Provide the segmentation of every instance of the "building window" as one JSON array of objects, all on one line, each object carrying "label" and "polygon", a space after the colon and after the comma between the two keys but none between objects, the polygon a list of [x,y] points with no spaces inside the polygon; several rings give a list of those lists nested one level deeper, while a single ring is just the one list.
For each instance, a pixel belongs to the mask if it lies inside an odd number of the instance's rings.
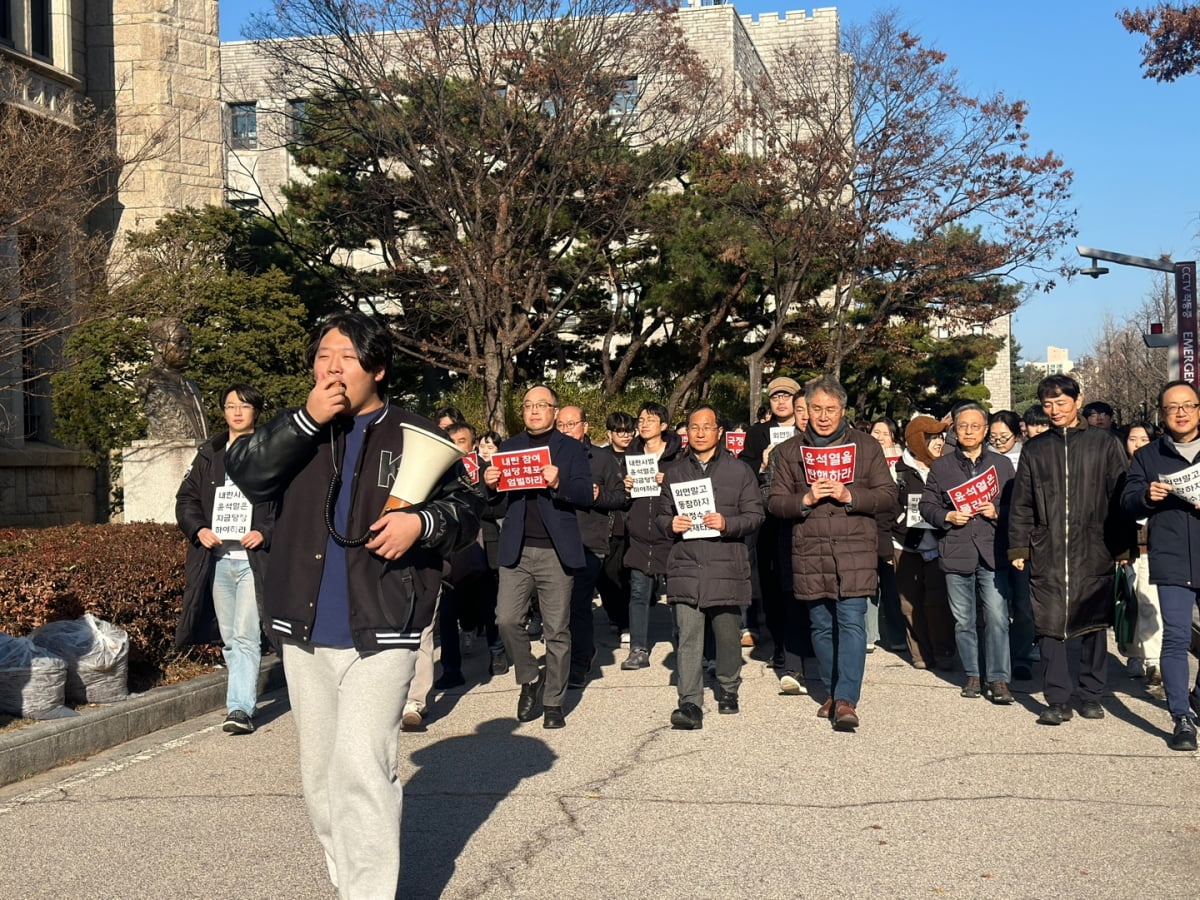
[{"label": "building window", "polygon": [[31,40],[30,49],[33,55],[52,61],[51,0],[30,0],[30,34]]},{"label": "building window", "polygon": [[256,103],[234,103],[229,105],[230,113],[230,124],[231,144],[234,149],[253,149],[257,147],[257,118]]},{"label": "building window", "polygon": [[610,116],[622,117],[636,114],[638,99],[638,79],[634,77],[629,77],[618,82],[609,109]]},{"label": "building window", "polygon": [[11,0],[0,0],[0,42],[11,46],[13,42],[11,7]]},{"label": "building window", "polygon": [[228,205],[246,217],[256,216],[259,212],[259,198],[247,195],[241,194],[238,196],[232,196],[227,199]]},{"label": "building window", "polygon": [[306,135],[305,129],[307,112],[307,101],[303,99],[294,99],[288,101],[289,132],[292,139],[298,141],[304,139]]}]

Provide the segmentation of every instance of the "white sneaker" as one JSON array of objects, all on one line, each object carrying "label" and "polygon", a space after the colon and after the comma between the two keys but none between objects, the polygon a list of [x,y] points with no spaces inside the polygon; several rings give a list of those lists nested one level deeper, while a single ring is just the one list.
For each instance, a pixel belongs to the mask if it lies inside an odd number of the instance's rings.
[{"label": "white sneaker", "polygon": [[1130,658],[1127,663],[1127,676],[1139,678],[1145,676],[1145,668],[1144,661],[1140,658]]},{"label": "white sneaker", "polygon": [[629,645],[630,641],[630,635],[629,631],[623,631],[620,635],[620,641],[621,645]]},{"label": "white sneaker", "polygon": [[790,671],[784,674],[780,679],[780,693],[787,695],[798,695],[807,694],[808,690],[806,684],[806,680],[803,673]]},{"label": "white sneaker", "polygon": [[423,709],[420,703],[414,700],[410,700],[406,702],[402,716],[402,726],[406,728],[419,728],[423,721],[424,713]]}]

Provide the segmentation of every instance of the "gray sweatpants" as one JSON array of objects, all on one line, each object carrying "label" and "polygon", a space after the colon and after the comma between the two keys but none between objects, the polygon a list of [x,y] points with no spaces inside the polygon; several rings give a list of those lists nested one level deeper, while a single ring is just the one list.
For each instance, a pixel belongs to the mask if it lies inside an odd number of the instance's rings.
[{"label": "gray sweatpants", "polygon": [[399,648],[362,655],[355,649],[314,647],[284,642],[282,654],[294,719],[297,727],[303,794],[316,835],[324,849],[329,875],[343,900],[395,897],[399,883],[402,786],[396,772],[402,713],[418,652]]}]

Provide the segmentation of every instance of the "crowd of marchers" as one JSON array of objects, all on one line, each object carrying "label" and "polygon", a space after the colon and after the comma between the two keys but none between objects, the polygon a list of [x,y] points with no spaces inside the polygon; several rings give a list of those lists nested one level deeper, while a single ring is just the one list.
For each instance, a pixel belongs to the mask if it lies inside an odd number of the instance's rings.
[{"label": "crowd of marchers", "polygon": [[[405,716],[410,727],[421,723],[430,684],[444,690],[463,685],[462,648],[487,641],[493,677],[515,669],[519,719],[562,728],[566,691],[585,687],[594,670],[597,623],[629,647],[620,669],[647,668],[656,638],[673,644],[678,706],[666,715],[675,729],[703,728],[707,677],[718,714],[737,714],[744,648],[757,647],[778,673],[781,695],[813,695],[817,716],[843,732],[857,729],[866,655],[880,648],[962,680],[961,697],[1011,704],[1013,682],[1029,682],[1040,666],[1046,704],[1036,721],[1045,725],[1104,717],[1109,633],[1120,586],[1136,608],[1136,628],[1117,647],[1151,694],[1164,697],[1173,722],[1169,747],[1195,750],[1200,681],[1189,691],[1187,658],[1200,574],[1200,489],[1189,499],[1186,474],[1200,449],[1198,392],[1186,382],[1166,385],[1159,402],[1163,430],[1142,421],[1117,430],[1107,403],[1084,403],[1075,379],[1057,374],[1040,382],[1037,403],[1020,415],[961,401],[943,419],[919,414],[902,427],[889,419],[850,421],[845,390],[832,378],[771,380],[759,421],[740,432],[709,406],[699,406],[675,426],[659,403],[609,414],[598,439],[580,406],[561,406],[552,388],[535,386],[523,400],[524,432],[505,442],[493,433],[479,435],[452,407],[436,411],[437,422],[478,464],[477,480],[487,499],[480,544],[466,551],[476,564],[456,560],[438,615],[442,674],[434,681],[431,633]],[[492,456],[537,447],[549,452],[544,487],[509,488]],[[671,606],[671,633],[651,634],[649,609],[662,597]],[[1069,641],[1081,644],[1078,679],[1068,673]],[[546,647],[540,664],[529,647],[539,638]]]},{"label": "crowd of marchers", "polygon": [[[177,494],[177,521],[191,543],[178,643],[220,640],[228,670],[226,733],[253,734],[263,635],[282,657],[297,734],[304,798],[340,896],[392,896],[398,883],[402,784],[396,773],[400,730],[421,725],[429,692],[464,685],[463,654],[486,642],[492,679],[515,672],[518,721],[565,727],[567,691],[584,689],[596,670],[596,625],[604,622],[628,649],[620,670],[647,668],[656,639],[672,642],[677,699],[662,712],[676,730],[702,729],[709,685],[718,714],[738,714],[744,650],[772,660],[782,695],[811,695],[818,717],[840,732],[858,729],[866,656],[880,648],[959,680],[964,700],[1012,704],[1012,686],[1041,667],[1045,704],[1036,721],[1046,725],[1104,717],[1109,634],[1119,604],[1136,609],[1136,628],[1123,615],[1119,643],[1131,673],[1162,693],[1173,724],[1168,746],[1195,751],[1200,685],[1190,687],[1188,651],[1200,579],[1200,393],[1184,380],[1166,384],[1157,401],[1163,428],[1136,422],[1117,434],[1107,404],[1083,404],[1078,383],[1064,375],[1046,377],[1025,416],[958,402],[944,419],[918,415],[906,424],[850,421],[845,391],[834,377],[772,379],[759,423],[732,430],[713,407],[700,404],[676,427],[658,402],[606,415],[604,441],[595,441],[584,411],[541,384],[524,392],[523,431],[507,439],[477,431],[450,407],[427,419],[393,404],[387,394],[395,345],[385,323],[357,313],[340,313],[318,326],[307,354],[314,385],[304,403],[259,424],[264,398],[252,385],[234,384],[219,396],[228,429],[203,443]],[[649,611],[662,598],[670,605],[670,632],[655,633]],[[434,472],[421,447],[440,442],[446,465]],[[1068,642],[1080,642],[1077,680],[1068,668]],[[420,496],[405,493],[415,464]]]}]

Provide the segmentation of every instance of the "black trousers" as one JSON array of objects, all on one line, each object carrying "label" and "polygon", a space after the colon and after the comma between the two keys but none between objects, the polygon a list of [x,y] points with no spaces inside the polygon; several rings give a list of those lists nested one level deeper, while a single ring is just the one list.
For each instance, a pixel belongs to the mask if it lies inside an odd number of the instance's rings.
[{"label": "black trousers", "polygon": [[[1079,697],[1083,701],[1100,701],[1106,686],[1107,662],[1107,630],[1101,629],[1086,634],[1079,638],[1080,648]],[[1047,703],[1064,704],[1069,703],[1073,687],[1069,671],[1067,641],[1042,635],[1039,641],[1042,663],[1045,699]]]}]

